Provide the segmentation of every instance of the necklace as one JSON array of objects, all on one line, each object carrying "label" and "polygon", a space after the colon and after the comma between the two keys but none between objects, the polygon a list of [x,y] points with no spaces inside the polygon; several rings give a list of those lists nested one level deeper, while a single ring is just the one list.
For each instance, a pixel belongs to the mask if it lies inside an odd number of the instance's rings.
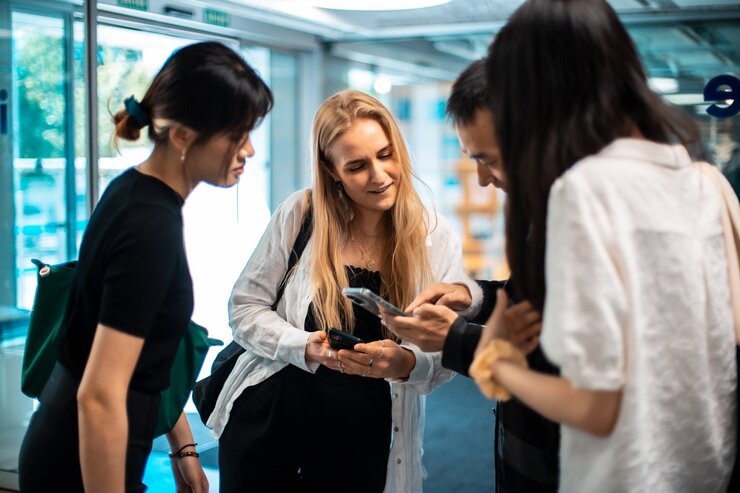
[{"label": "necklace", "polygon": [[351,241],[355,243],[358,247],[362,256],[362,260],[365,264],[368,270],[374,271],[377,264],[376,260],[370,255],[369,250],[371,250],[367,248],[359,241],[358,241],[353,233],[350,237]]}]

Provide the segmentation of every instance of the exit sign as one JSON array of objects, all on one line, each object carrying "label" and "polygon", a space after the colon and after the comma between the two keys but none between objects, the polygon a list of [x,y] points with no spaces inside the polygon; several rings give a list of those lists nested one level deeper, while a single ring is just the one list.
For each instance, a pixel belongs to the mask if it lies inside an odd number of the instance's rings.
[{"label": "exit sign", "polygon": [[117,5],[121,7],[139,10],[146,11],[149,9],[148,0],[117,0]]},{"label": "exit sign", "polygon": [[230,27],[230,14],[214,9],[205,9],[203,15],[205,23],[222,27]]}]

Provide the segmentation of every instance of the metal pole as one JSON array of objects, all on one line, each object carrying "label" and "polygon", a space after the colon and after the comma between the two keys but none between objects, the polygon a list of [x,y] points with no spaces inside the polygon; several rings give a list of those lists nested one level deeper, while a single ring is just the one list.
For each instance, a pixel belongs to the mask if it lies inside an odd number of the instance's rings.
[{"label": "metal pole", "polygon": [[74,84],[74,28],[72,14],[67,13],[64,17],[64,30],[65,36],[64,43],[65,49],[64,64],[65,80],[64,84],[65,100],[65,205],[66,230],[66,247],[65,258],[70,260],[76,257],[76,223],[77,219],[76,194],[75,137]]},{"label": "metal pole", "polygon": [[97,0],[85,0],[85,67],[87,87],[87,112],[88,118],[87,122],[88,132],[87,152],[88,156],[87,177],[88,213],[91,214],[97,202],[99,193],[99,172],[98,121],[97,86],[97,68],[98,64],[97,57],[98,48],[97,37]]}]

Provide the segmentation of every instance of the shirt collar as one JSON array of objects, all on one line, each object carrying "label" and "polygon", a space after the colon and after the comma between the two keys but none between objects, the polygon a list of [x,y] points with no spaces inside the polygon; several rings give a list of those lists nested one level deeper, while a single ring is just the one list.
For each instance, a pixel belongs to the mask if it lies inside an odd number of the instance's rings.
[{"label": "shirt collar", "polygon": [[692,161],[686,149],[681,145],[673,145],[657,143],[652,141],[642,139],[630,138],[621,138],[614,141],[600,151],[598,155],[602,157],[615,158],[625,158],[651,162],[663,166],[674,168],[679,168],[685,166],[690,165]]}]

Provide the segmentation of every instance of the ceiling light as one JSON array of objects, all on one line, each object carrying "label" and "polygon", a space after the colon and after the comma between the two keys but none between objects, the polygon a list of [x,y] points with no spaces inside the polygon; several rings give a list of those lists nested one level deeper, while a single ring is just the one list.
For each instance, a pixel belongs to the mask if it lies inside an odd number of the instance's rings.
[{"label": "ceiling light", "polygon": [[364,91],[369,91],[373,84],[374,77],[371,71],[361,69],[353,68],[348,70],[347,76],[348,80],[348,86],[353,89]]},{"label": "ceiling light", "polygon": [[452,0],[369,0],[365,1],[351,0],[309,0],[305,2],[315,7],[328,9],[345,10],[377,11],[400,10],[424,8],[436,6],[448,3]]},{"label": "ceiling light", "polygon": [[703,94],[695,93],[684,93],[682,94],[672,94],[663,96],[666,100],[673,104],[683,106],[690,106],[704,103],[704,98]]},{"label": "ceiling light", "polygon": [[679,89],[679,85],[677,80],[673,78],[657,77],[649,77],[648,80],[648,84],[653,90],[662,94],[670,94],[677,93]]},{"label": "ceiling light", "polygon": [[390,92],[392,88],[392,84],[390,80],[386,77],[382,76],[378,76],[375,80],[373,84],[373,88],[377,94],[386,94]]}]

